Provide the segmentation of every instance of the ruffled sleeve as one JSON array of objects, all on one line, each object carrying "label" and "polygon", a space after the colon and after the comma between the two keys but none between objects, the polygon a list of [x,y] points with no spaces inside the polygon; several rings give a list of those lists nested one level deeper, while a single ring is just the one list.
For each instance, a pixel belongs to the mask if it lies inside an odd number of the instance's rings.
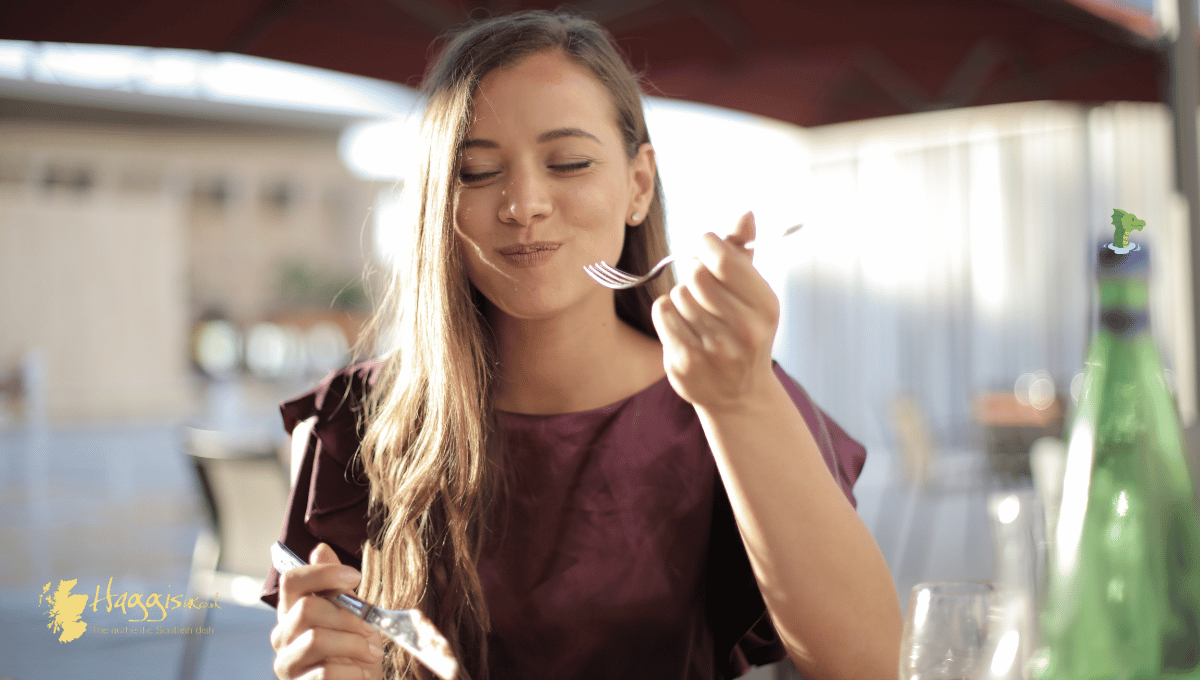
[{"label": "ruffled sleeve", "polygon": [[[706,592],[708,621],[712,632],[718,677],[734,678],[744,674],[752,667],[777,662],[787,657],[787,653],[771,621],[748,559],[724,486],[718,478],[715,489]],[[866,450],[814,404],[805,391],[776,363],[773,369],[804,418],[831,472],[852,504],[857,506],[852,489],[865,464]]]},{"label": "ruffled sleeve", "polygon": [[[361,568],[362,548],[368,534],[368,485],[357,455],[361,443],[363,410],[367,393],[378,372],[380,362],[371,360],[333,373],[312,390],[280,406],[285,428],[290,434],[300,422],[316,417],[291,494],[280,538],[297,555],[306,558],[319,543],[324,542],[331,546],[342,563]],[[265,583],[262,600],[274,607],[278,604],[279,574],[271,568]]]},{"label": "ruffled sleeve", "polygon": [[804,418],[820,449],[827,465],[853,507],[858,507],[852,489],[865,464],[866,456],[866,449],[851,437],[831,418],[817,407],[804,389],[776,363],[774,369],[777,375]]}]

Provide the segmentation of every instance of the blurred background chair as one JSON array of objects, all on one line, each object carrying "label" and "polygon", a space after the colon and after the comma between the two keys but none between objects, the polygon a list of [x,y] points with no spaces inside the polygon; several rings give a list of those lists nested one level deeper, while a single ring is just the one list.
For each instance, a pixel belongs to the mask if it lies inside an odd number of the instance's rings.
[{"label": "blurred background chair", "polygon": [[[259,597],[270,563],[268,553],[269,545],[277,538],[289,493],[289,474],[281,456],[284,439],[261,431],[222,431],[187,427],[183,429],[184,449],[191,460],[208,524],[200,531],[194,547],[188,595],[205,601],[266,608]],[[187,635],[180,671],[180,680],[189,680],[196,676],[205,634]],[[207,626],[212,609],[191,609],[186,626],[194,630]]]},{"label": "blurred background chair", "polygon": [[936,452],[931,431],[924,412],[919,403],[909,395],[900,395],[892,402],[891,411],[892,424],[905,478],[912,485],[923,486],[929,483],[931,475],[934,471]]},{"label": "blurred background chair", "polygon": [[890,404],[891,427],[894,435],[897,469],[892,475],[893,483],[881,491],[881,507],[872,530],[895,580],[902,605],[907,605],[909,589],[917,583],[932,580],[960,580],[987,579],[991,577],[992,563],[989,522],[986,504],[987,493],[995,484],[981,447],[953,445],[938,435],[921,403],[910,395],[898,395]]}]

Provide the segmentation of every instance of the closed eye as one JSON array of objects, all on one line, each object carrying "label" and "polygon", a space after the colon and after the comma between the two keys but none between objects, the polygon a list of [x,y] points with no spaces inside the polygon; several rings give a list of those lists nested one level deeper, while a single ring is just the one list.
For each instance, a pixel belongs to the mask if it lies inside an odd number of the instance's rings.
[{"label": "closed eye", "polygon": [[499,171],[491,171],[475,173],[461,171],[459,177],[461,182],[465,184],[472,184],[484,181],[500,174]]},{"label": "closed eye", "polygon": [[583,170],[590,168],[593,164],[593,160],[583,160],[564,164],[555,164],[547,166],[551,169],[557,172],[562,172],[564,173]]},{"label": "closed eye", "polygon": [[[554,172],[562,174],[568,174],[588,169],[594,165],[594,161],[589,159],[567,163],[553,164],[546,166]],[[460,171],[459,176],[461,182],[466,185],[479,184],[495,177],[502,173],[499,169],[490,171],[476,172]]]}]

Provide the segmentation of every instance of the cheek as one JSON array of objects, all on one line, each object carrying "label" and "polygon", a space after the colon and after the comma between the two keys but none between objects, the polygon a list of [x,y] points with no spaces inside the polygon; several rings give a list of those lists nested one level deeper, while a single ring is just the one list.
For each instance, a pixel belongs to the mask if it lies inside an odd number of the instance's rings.
[{"label": "cheek", "polygon": [[612,189],[589,192],[585,200],[580,200],[577,204],[581,211],[586,211],[586,216],[581,215],[577,223],[587,225],[587,233],[584,238],[588,241],[588,252],[586,258],[589,262],[602,260],[611,264],[618,262],[623,250],[625,238],[625,202],[618,201]]},{"label": "cheek", "polygon": [[483,243],[474,240],[474,235],[463,228],[461,220],[456,240],[464,274],[471,285],[490,300],[495,300],[494,296],[512,287],[512,283],[504,273],[488,255]]},{"label": "cheek", "polygon": [[488,232],[491,226],[486,218],[487,214],[481,205],[477,196],[469,195],[462,195],[458,200],[455,211],[456,235],[463,260],[469,262],[473,256],[476,260],[479,255],[478,251],[487,239]]},{"label": "cheek", "polygon": [[581,218],[580,222],[588,224],[592,230],[607,233],[618,228],[624,229],[627,201],[619,182],[609,182],[592,185],[574,192],[570,202]]},{"label": "cheek", "polygon": [[460,260],[469,281],[478,288],[481,280],[480,274],[484,267],[481,261],[481,254],[477,246],[470,241],[465,237],[464,233],[459,233],[456,240],[459,251]]},{"label": "cheek", "polygon": [[469,193],[466,194],[460,193],[455,204],[455,217],[458,230],[464,233],[470,234],[475,230],[473,226],[477,223],[482,212],[479,205],[479,201],[477,197]]}]

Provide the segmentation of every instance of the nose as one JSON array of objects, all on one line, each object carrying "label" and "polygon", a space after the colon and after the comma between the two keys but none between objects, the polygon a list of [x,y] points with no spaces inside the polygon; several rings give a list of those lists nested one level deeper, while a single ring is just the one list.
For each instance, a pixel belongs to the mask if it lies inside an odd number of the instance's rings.
[{"label": "nose", "polygon": [[507,184],[502,192],[499,216],[502,223],[512,223],[516,226],[528,226],[534,219],[547,217],[553,208],[546,177],[533,169],[515,169],[510,171]]}]

